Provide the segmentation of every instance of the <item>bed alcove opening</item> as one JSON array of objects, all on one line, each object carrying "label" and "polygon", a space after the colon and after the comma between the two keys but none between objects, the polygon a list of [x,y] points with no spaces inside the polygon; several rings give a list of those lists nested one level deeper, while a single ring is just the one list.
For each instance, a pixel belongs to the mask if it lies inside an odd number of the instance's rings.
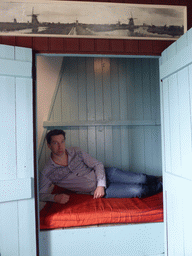
[{"label": "bed alcove opening", "polygon": [[116,166],[125,170],[130,170],[160,176],[162,175],[161,156],[161,136],[160,115],[159,82],[159,66],[157,57],[131,56],[118,56],[64,55],[40,54],[36,56],[37,78],[37,105],[38,163],[39,172],[42,169],[50,154],[46,146],[44,139],[46,131],[43,126],[48,129],[52,129],[55,127],[64,129],[67,133],[66,146],[79,146],[94,157],[103,162],[105,166]]}]

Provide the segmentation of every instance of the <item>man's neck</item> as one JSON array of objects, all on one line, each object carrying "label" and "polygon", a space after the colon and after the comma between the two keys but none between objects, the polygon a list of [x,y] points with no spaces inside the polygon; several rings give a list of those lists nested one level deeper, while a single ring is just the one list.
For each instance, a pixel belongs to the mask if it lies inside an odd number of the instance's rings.
[{"label": "man's neck", "polygon": [[66,166],[68,165],[68,156],[66,150],[65,153],[61,156],[59,156],[51,154],[51,157],[54,162],[59,165]]}]

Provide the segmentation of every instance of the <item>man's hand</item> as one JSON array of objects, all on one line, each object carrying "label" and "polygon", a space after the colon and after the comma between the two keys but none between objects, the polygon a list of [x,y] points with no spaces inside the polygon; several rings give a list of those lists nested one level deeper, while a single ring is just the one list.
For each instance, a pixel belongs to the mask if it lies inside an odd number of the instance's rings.
[{"label": "man's hand", "polygon": [[94,199],[102,197],[106,194],[105,193],[104,187],[100,186],[98,186],[94,192],[94,196],[93,197]]},{"label": "man's hand", "polygon": [[54,196],[54,200],[56,203],[65,204],[69,201],[69,195],[65,194],[58,194]]}]

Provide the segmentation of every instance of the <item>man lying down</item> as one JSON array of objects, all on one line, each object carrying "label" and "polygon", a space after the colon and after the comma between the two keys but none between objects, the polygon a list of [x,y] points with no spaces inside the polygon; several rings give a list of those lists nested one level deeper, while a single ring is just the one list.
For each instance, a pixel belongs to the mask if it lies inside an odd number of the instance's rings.
[{"label": "man lying down", "polygon": [[51,185],[56,185],[74,192],[84,194],[92,194],[94,199],[102,197],[109,198],[128,198],[137,197],[141,198],[153,195],[162,191],[162,182],[157,177],[140,173],[125,171],[113,167],[105,168],[103,164],[79,148],[75,147],[65,148],[65,131],[56,129],[48,132],[46,136],[47,144],[51,151],[51,155],[49,160],[40,174],[40,201],[50,201],[62,204],[68,203],[69,195],[65,194],[50,194],[49,189]]}]

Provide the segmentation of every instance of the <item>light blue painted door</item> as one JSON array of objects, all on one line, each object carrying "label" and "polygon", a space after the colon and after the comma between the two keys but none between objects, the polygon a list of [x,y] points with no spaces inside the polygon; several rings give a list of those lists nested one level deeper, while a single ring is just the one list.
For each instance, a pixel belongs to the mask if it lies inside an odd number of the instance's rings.
[{"label": "light blue painted door", "polygon": [[162,149],[164,189],[164,212],[166,231],[165,229],[166,237],[166,255],[171,256],[192,256],[192,221],[191,217],[192,213],[191,199],[192,191],[192,30],[189,30],[186,34],[164,51],[160,60],[161,95],[161,108],[162,130]]},{"label": "light blue painted door", "polygon": [[35,217],[34,186],[33,141],[32,99],[32,53],[31,49],[1,45],[0,46],[0,124],[0,256],[36,256],[36,240]]}]

